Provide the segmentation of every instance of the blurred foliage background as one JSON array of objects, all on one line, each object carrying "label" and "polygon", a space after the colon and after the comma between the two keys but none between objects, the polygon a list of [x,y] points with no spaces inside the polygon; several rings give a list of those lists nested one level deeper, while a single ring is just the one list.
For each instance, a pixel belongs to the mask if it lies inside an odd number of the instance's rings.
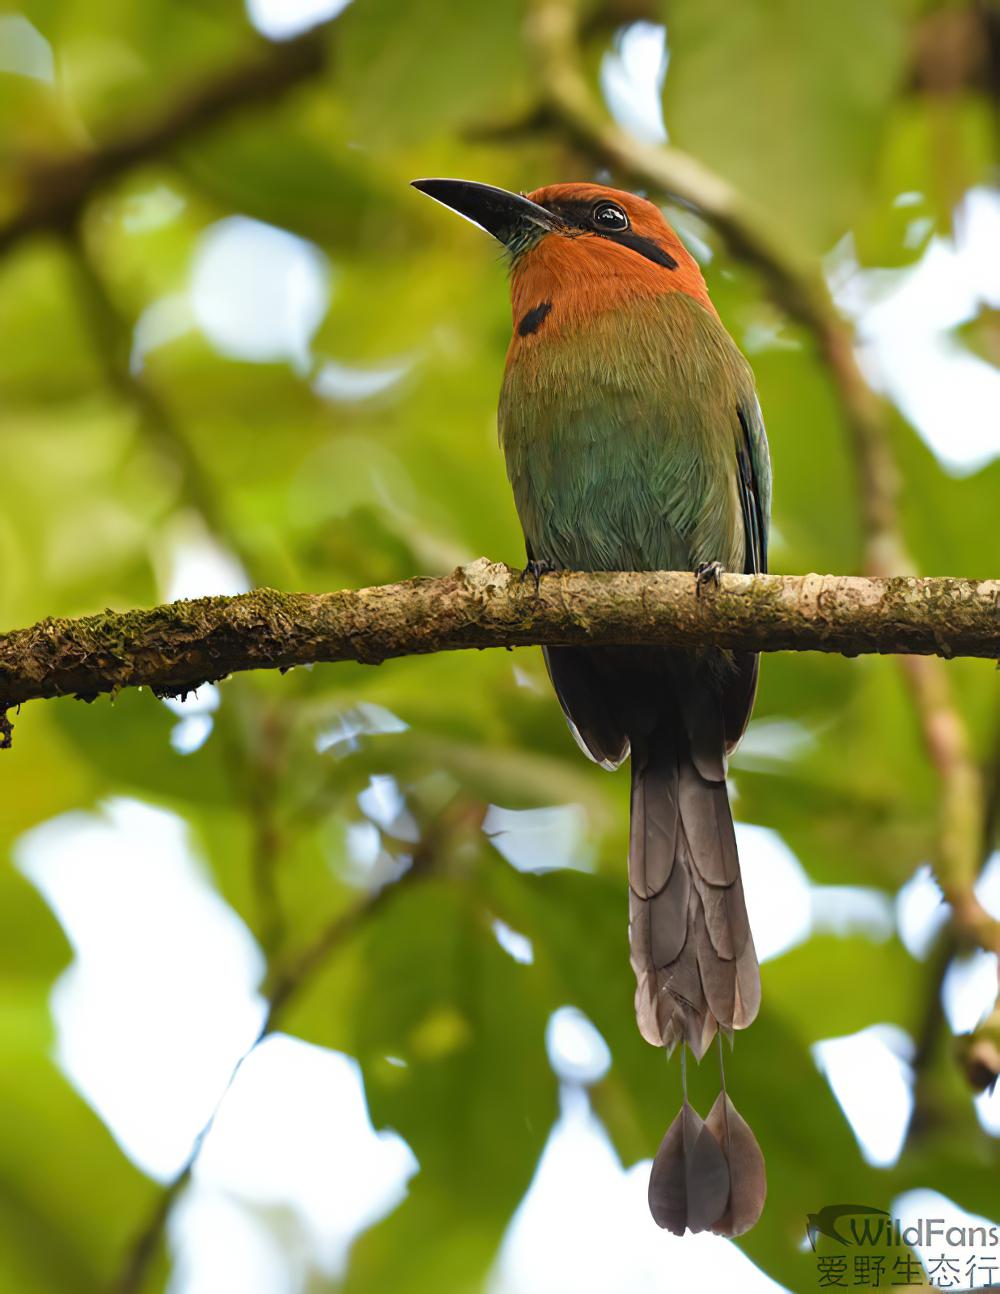
[{"label": "blurred foliage background", "polygon": [[[953,1042],[995,997],[995,957],[961,947],[926,870],[939,851],[939,793],[910,690],[893,661],[782,654],[765,660],[756,724],[732,771],[753,918],[766,951],[762,1016],[736,1046],[731,1090],[767,1152],[771,1195],[761,1224],[735,1250],[660,1235],[644,1215],[644,1168],[677,1105],[678,1075],[635,1032],[626,933],[627,776],[610,777],[579,756],[548,688],[538,651],[495,651],[234,678],[179,705],[140,692],[86,706],[69,699],[26,706],[0,759],[0,1289],[23,1294],[96,1290],[445,1292],[675,1288],[680,1272],[697,1287],[815,1289],[815,1259],[802,1249],[804,1213],[838,1200],[885,1206],[923,1188],[974,1214],[1000,1214],[997,1100],[973,1099]],[[496,443],[495,400],[510,323],[503,268],[491,243],[406,187],[415,175],[458,175],[525,190],[556,180],[619,177],[546,103],[538,45],[545,22],[564,17],[599,112],[646,145],[683,149],[746,195],[777,245],[825,274],[873,383],[891,399],[886,433],[901,476],[900,539],[924,574],[997,576],[1000,430],[997,425],[997,78],[1000,20],[990,0],[609,0],[581,5],[423,1],[26,0],[0,15],[0,626],[250,586],[322,590],[441,572],[480,554],[519,563],[522,545]],[[710,223],[672,203],[666,210],[701,261],[717,307],[756,369],[776,469],[774,570],[851,573],[866,560],[856,467],[836,388],[813,337],[789,319]],[[953,706],[986,789],[980,860],[996,848],[998,688],[988,661],[948,664]],[[551,1167],[582,1144],[603,1146],[604,1177]],[[820,1043],[861,1037],[848,1059],[854,1103]],[[262,1026],[270,1036],[226,1084]],[[997,904],[995,859],[979,895]],[[865,1141],[873,1112],[890,1144]]]}]

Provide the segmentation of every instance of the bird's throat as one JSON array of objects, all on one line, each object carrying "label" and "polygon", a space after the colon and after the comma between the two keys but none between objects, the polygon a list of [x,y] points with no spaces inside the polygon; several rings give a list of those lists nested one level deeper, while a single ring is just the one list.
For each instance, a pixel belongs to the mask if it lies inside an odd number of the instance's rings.
[{"label": "bird's throat", "polygon": [[716,314],[698,266],[688,254],[673,268],[666,267],[600,236],[548,234],[515,259],[512,269],[511,288],[514,332],[512,348],[537,344],[560,333],[584,330],[595,317],[678,291],[692,297],[711,313]]}]

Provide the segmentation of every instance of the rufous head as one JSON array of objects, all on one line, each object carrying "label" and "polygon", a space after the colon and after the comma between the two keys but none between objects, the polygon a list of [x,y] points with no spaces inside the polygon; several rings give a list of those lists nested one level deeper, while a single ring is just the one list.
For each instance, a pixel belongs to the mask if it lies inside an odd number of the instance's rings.
[{"label": "rufous head", "polygon": [[634,194],[591,183],[551,184],[524,195],[469,181],[431,179],[414,181],[413,186],[482,227],[504,245],[511,259],[515,329],[526,323],[530,333],[531,312],[541,304],[564,301],[576,317],[625,306],[629,301],[679,291],[688,294],[714,313],[700,269],[656,205]]}]

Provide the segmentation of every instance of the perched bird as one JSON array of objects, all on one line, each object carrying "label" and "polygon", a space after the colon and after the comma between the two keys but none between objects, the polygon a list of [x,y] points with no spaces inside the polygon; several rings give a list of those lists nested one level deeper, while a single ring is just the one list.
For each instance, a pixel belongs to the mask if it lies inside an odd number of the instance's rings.
[{"label": "perched bird", "polygon": [[[772,476],[765,433],[750,366],[719,320],[698,266],[655,204],[629,193],[587,183],[554,184],[523,196],[475,182],[426,178],[413,186],[479,225],[502,243],[510,257],[513,328],[499,404],[499,433],[533,577],[555,570],[692,570],[702,587],[724,571],[765,571]],[[662,1047],[689,1047],[700,1060],[715,1035],[750,1025],[760,1002],[759,969],[747,917],[726,782],[727,758],[746,728],[757,685],[757,656],[708,648],[684,651],[638,646],[544,649],[549,675],[571,728],[586,755],[613,770],[631,754],[631,799],[629,927],[637,1020],[644,1039]],[[654,1161],[649,1194],[651,1211],[662,1227],[739,1234],[757,1221],[767,1188],[758,1144],[724,1091],[704,1123],[686,1100],[683,1104]]]}]

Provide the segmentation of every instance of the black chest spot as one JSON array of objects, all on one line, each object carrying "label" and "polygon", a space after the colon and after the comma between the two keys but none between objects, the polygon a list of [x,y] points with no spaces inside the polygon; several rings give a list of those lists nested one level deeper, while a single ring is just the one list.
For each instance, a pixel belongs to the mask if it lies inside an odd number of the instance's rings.
[{"label": "black chest spot", "polygon": [[520,320],[517,327],[518,334],[523,337],[535,333],[553,308],[551,301],[545,301],[529,310]]}]

